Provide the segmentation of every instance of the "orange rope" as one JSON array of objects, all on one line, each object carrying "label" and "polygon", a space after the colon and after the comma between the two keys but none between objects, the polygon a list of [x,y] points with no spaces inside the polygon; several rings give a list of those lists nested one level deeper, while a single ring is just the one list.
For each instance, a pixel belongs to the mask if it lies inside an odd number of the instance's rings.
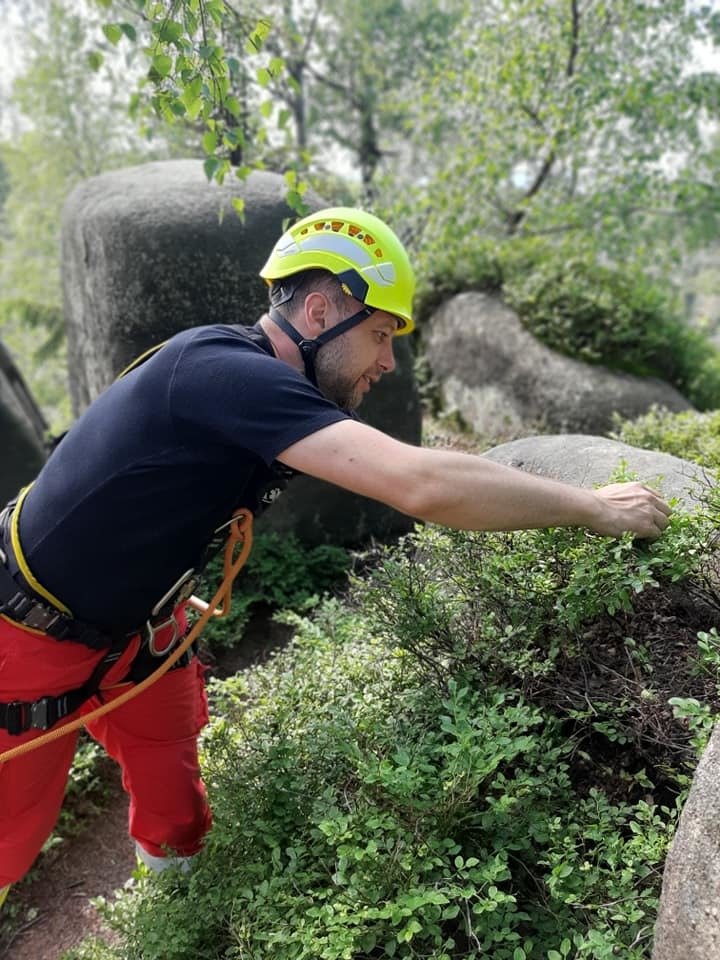
[{"label": "orange rope", "polygon": [[[226,616],[230,611],[230,600],[233,582],[244,565],[252,547],[252,512],[242,509],[237,511],[230,526],[224,557],[223,581],[209,604],[191,597],[190,604],[202,609],[201,615],[189,633],[168,658],[147,678],[110,702],[103,704],[90,713],[51,730],[36,738],[0,754],[0,764],[35,749],[71,732],[122,705],[140,694],[165,674],[200,635],[209,620],[214,616]],[[240,548],[237,557],[233,557],[237,544]]]}]

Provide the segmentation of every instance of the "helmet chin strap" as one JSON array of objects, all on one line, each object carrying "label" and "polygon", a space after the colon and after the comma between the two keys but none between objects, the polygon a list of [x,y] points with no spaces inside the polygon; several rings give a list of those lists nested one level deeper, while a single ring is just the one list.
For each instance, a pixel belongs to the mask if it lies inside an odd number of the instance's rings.
[{"label": "helmet chin strap", "polygon": [[297,346],[303,359],[305,374],[312,384],[317,387],[317,383],[315,367],[315,358],[320,348],[334,338],[341,335],[362,322],[376,310],[372,307],[365,307],[313,339],[305,339],[279,311],[275,306],[270,306],[268,313],[271,320],[290,337]]}]

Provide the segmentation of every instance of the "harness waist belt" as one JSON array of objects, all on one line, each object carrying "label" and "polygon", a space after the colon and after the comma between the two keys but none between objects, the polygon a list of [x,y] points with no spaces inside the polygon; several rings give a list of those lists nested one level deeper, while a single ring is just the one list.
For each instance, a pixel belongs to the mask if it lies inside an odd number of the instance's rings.
[{"label": "harness waist belt", "polygon": [[27,587],[19,584],[11,574],[7,566],[7,557],[4,551],[0,549],[0,614],[5,615],[19,625],[38,630],[58,640],[71,639],[94,649],[105,649],[111,645],[112,639],[107,632],[93,625],[74,619],[47,603],[38,599]]},{"label": "harness waist belt", "polygon": [[57,697],[45,696],[34,702],[16,701],[5,704],[0,702],[0,728],[6,728],[9,735],[18,735],[32,729],[46,730],[79,707],[86,698],[83,691],[76,690]]},{"label": "harness waist belt", "polygon": [[[9,735],[16,736],[33,729],[44,731],[49,729],[59,721],[73,713],[84,703],[99,691],[102,677],[120,654],[112,650],[102,659],[87,682],[80,687],[56,696],[44,696],[33,702],[23,701],[14,701],[7,703],[0,703],[0,728],[6,728]],[[195,653],[194,645],[186,650],[170,670],[186,667],[191,661]]]},{"label": "harness waist belt", "polygon": [[[5,728],[10,735],[19,735],[32,729],[47,730],[72,713],[99,691],[103,677],[126,648],[131,637],[140,633],[143,643],[128,668],[129,682],[137,683],[156,669],[145,661],[168,656],[180,637],[173,612],[176,604],[186,598],[194,587],[193,570],[187,571],[155,606],[145,624],[131,631],[105,630],[64,613],[50,603],[41,600],[27,583],[16,562],[8,533],[8,523],[14,504],[10,503],[0,514],[0,615],[6,616],[16,624],[37,630],[58,641],[67,639],[81,643],[93,649],[107,651],[98,663],[89,679],[79,687],[56,696],[44,696],[35,701],[13,701],[0,704],[0,728]],[[170,643],[158,648],[155,638],[156,633],[172,625],[173,633]],[[193,644],[170,669],[175,669],[187,666],[196,652]]]}]

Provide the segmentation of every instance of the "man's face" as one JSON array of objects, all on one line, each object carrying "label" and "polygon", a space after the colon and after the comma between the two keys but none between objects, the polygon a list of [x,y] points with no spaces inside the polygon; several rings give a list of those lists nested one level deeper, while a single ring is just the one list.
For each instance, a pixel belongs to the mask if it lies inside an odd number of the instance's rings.
[{"label": "man's face", "polygon": [[[322,346],[316,355],[315,368],[319,390],[329,399],[345,410],[354,410],[359,406],[363,398],[383,374],[391,372],[395,367],[392,341],[398,325],[397,318],[390,314],[377,310],[355,327]],[[358,304],[353,310],[360,309],[362,305]],[[338,320],[342,319],[338,313]]]}]

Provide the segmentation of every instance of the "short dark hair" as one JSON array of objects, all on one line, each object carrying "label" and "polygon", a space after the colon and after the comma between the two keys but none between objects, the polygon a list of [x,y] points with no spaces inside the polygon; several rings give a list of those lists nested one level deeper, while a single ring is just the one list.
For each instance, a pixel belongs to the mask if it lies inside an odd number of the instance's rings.
[{"label": "short dark hair", "polygon": [[[318,268],[313,268],[272,283],[270,290],[270,300],[271,304],[284,307],[285,311],[291,316],[302,307],[305,299],[312,292],[319,291],[326,295],[339,310],[343,310],[347,297],[335,275],[329,271]],[[289,286],[293,286],[290,294]]]}]

